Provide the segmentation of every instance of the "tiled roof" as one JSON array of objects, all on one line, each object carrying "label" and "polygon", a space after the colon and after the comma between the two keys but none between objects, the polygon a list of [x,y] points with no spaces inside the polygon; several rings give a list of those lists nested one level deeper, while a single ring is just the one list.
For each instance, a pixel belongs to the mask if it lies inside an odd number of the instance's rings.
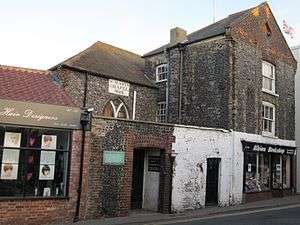
[{"label": "tiled roof", "polygon": [[[251,8],[234,14],[232,14],[225,18],[210,25],[192,33],[188,35],[187,36],[187,41],[183,44],[188,44],[207,39],[212,37],[216,37],[216,36],[225,34],[226,30],[226,28],[230,27],[234,22],[248,14],[254,8]],[[166,48],[171,47],[169,43],[158,48],[143,55],[143,57],[145,57],[157,54],[163,52]],[[261,5],[265,4],[266,3],[262,3]]]},{"label": "tiled roof", "polygon": [[0,99],[14,100],[19,101],[33,102],[47,104],[67,106],[75,106],[71,98],[63,89],[58,82],[54,81],[50,71],[38,70],[8,66],[0,65]]},{"label": "tiled roof", "polygon": [[49,70],[53,70],[60,66],[67,66],[76,69],[84,70],[89,72],[107,77],[148,86],[155,86],[144,74],[144,59],[141,58],[141,56],[136,54],[99,41],[88,48],[76,55],[68,59],[54,67]]}]

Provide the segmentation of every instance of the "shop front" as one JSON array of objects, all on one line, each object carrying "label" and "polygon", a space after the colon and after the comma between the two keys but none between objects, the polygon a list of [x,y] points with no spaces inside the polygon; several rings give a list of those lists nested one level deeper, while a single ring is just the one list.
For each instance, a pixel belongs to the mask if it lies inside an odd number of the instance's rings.
[{"label": "shop front", "polygon": [[80,134],[77,134],[81,128],[80,121],[81,111],[79,108],[8,100],[0,100],[0,205],[1,209],[0,216],[0,224],[20,224],[20,220],[24,224],[40,224],[69,217],[69,221],[74,215],[74,203],[76,203],[76,191],[72,190],[78,182],[78,178],[74,178],[75,174],[75,166],[71,164],[72,160],[76,159],[75,152],[80,144]]},{"label": "shop front", "polygon": [[281,146],[250,142],[242,141],[244,156],[244,176],[243,189],[245,200],[249,201],[282,196],[294,193],[294,157],[297,150],[293,147]]}]

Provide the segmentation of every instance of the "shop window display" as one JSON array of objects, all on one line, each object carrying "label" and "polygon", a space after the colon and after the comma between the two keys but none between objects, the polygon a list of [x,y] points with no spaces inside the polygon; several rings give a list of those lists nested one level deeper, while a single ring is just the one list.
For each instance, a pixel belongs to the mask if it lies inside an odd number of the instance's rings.
[{"label": "shop window display", "polygon": [[61,197],[66,196],[67,173],[69,148],[69,140],[70,134],[68,131],[56,130],[10,127],[2,127],[0,129],[0,163],[1,167],[0,186],[0,197]]},{"label": "shop window display", "polygon": [[265,191],[270,190],[270,156],[266,154],[260,153],[246,152],[245,155],[245,191],[246,193],[255,192]]}]

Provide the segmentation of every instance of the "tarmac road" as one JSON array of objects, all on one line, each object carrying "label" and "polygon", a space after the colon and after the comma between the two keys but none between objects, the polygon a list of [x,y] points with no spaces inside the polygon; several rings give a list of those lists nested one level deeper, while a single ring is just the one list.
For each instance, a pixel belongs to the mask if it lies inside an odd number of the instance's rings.
[{"label": "tarmac road", "polygon": [[192,218],[179,221],[149,223],[146,225],[300,225],[300,206],[298,205],[296,206],[290,206],[278,208],[262,210],[257,210],[242,212],[238,212],[230,214],[226,214],[208,217],[206,218]]}]

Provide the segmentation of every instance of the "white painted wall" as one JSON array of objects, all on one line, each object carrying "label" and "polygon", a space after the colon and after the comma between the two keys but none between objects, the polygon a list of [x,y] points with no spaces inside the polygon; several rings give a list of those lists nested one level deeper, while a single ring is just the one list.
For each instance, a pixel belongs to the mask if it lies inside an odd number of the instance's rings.
[{"label": "white painted wall", "polygon": [[144,170],[144,174],[143,195],[143,206],[142,208],[147,210],[156,211],[158,210],[159,190],[159,172],[154,172],[148,171],[148,162],[149,156],[160,156],[160,151],[158,150],[147,150],[145,151]]},{"label": "white painted wall", "polygon": [[172,211],[180,211],[204,207],[205,203],[207,158],[221,158],[220,164],[219,183],[219,204],[224,206],[229,203],[230,195],[230,179],[231,157],[231,137],[229,132],[220,130],[196,128],[179,126],[175,127],[174,134],[176,141],[171,148],[175,151],[176,156],[174,164],[172,197]]},{"label": "white painted wall", "polygon": [[224,206],[236,204],[240,204],[243,199],[243,167],[244,157],[242,149],[242,140],[268,144],[295,147],[295,141],[289,141],[276,138],[270,138],[259,135],[236,132],[232,132],[224,130],[184,126],[176,125],[174,130],[175,142],[172,147],[176,156],[173,169],[172,210],[176,212],[193,209],[201,208],[205,206],[206,182],[206,174],[207,158],[220,158],[219,191],[219,206]]}]

